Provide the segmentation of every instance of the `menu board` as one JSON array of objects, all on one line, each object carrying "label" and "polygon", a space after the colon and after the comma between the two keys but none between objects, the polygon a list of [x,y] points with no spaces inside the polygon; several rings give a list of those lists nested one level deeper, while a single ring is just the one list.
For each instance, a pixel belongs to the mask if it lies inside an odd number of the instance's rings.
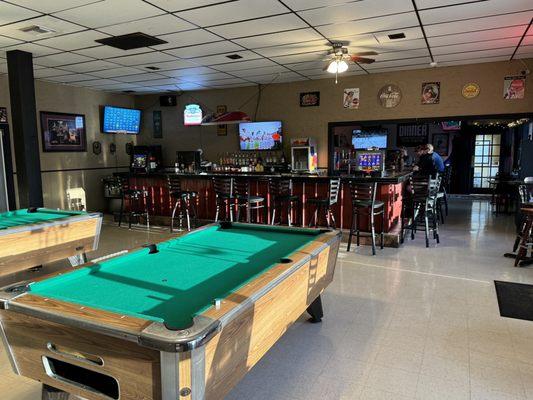
[{"label": "menu board", "polygon": [[414,147],[424,144],[428,144],[428,124],[399,124],[397,134],[397,146]]}]

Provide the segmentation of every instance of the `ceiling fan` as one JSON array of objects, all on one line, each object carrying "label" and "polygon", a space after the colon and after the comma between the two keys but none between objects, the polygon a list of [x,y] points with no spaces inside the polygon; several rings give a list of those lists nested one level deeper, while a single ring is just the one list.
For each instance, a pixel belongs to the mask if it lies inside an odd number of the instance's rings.
[{"label": "ceiling fan", "polygon": [[367,58],[367,56],[374,56],[379,54],[374,51],[361,52],[352,54],[348,52],[347,44],[340,42],[334,42],[332,45],[332,49],[328,51],[328,58],[325,60],[330,62],[322,69],[325,71],[336,74],[336,84],[337,82],[337,74],[342,73],[347,71],[349,67],[348,63],[351,62],[358,64],[370,64],[376,61],[372,58]]}]

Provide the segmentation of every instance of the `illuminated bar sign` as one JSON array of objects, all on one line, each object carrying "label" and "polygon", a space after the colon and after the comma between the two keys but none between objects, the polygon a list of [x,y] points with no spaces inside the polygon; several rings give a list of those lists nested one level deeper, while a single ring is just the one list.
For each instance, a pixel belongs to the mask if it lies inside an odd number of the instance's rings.
[{"label": "illuminated bar sign", "polygon": [[203,114],[202,116],[202,111],[201,107],[197,104],[188,104],[190,105],[186,105],[184,112],[184,124],[185,126],[189,126],[200,125],[202,122]]}]

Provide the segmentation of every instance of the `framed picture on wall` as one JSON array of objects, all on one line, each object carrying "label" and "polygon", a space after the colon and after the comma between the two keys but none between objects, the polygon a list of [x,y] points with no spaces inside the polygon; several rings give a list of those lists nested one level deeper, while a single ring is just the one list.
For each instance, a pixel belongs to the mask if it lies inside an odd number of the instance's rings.
[{"label": "framed picture on wall", "polygon": [[7,123],[8,121],[7,112],[7,108],[4,107],[0,107],[0,123]]},{"label": "framed picture on wall", "polygon": [[433,134],[432,142],[434,149],[434,151],[438,154],[442,156],[446,156],[448,155],[449,137],[447,134]]},{"label": "framed picture on wall", "polygon": [[40,114],[43,152],[86,152],[86,133],[85,116],[81,114],[75,114],[61,113],[42,111]]}]

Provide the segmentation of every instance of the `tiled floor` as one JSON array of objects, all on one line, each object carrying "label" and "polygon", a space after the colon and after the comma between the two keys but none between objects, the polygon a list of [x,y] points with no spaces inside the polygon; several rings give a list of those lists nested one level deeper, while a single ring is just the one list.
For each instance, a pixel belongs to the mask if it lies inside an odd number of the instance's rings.
[{"label": "tiled floor", "polygon": [[[400,249],[385,249],[372,258],[368,247],[361,247],[348,255],[342,246],[334,282],[324,294],[325,319],[322,324],[309,324],[302,318],[228,396],[229,400],[330,400],[370,400],[439,399],[506,400],[533,399],[533,322],[508,319],[499,316],[493,284],[494,279],[533,283],[533,268],[513,268],[513,261],[502,257],[513,243],[513,217],[492,216],[486,203],[456,200],[452,202],[451,213],[441,232],[441,245],[426,250],[420,233],[414,242],[409,241]],[[11,373],[4,354],[0,354],[0,394],[2,400],[39,400],[39,385]],[[101,248],[103,252],[148,241],[141,232],[126,235],[124,230],[106,227]]]}]

